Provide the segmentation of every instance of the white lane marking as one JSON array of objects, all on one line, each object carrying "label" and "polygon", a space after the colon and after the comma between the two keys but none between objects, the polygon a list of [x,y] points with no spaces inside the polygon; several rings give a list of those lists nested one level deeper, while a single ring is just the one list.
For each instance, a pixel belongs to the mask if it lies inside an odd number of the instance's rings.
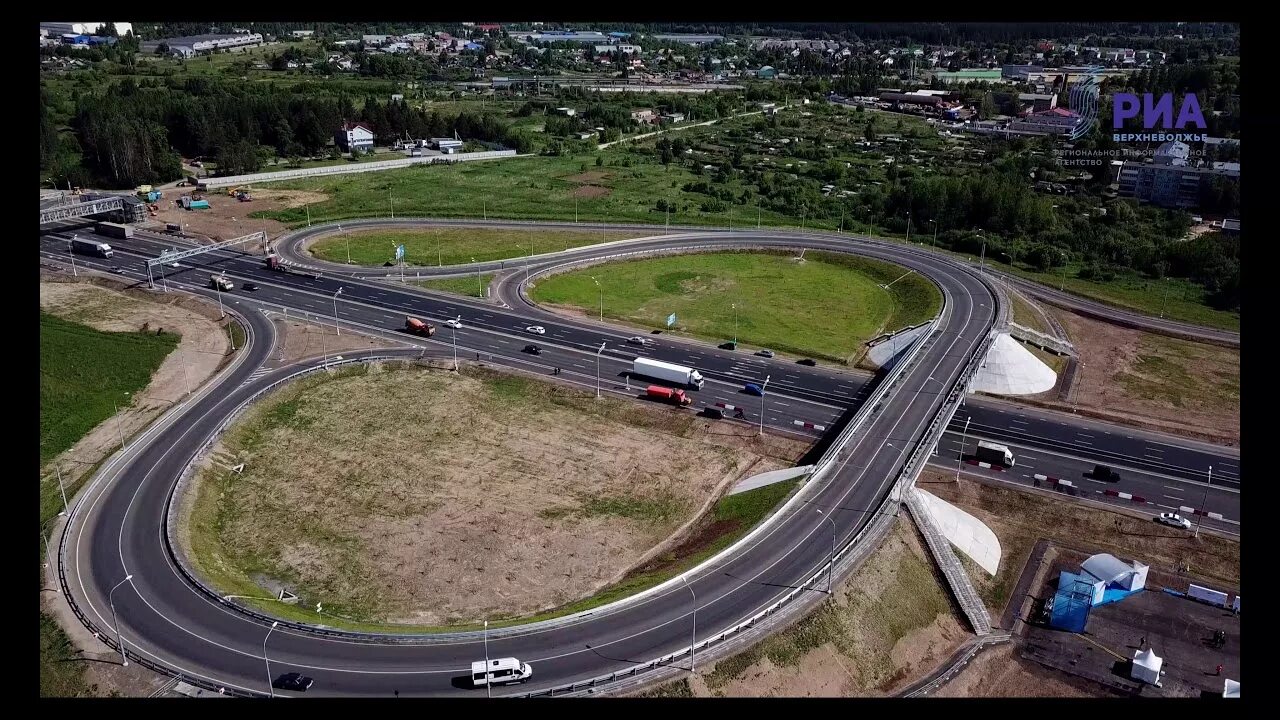
[{"label": "white lane marking", "polygon": [[1173,496],[1165,494],[1163,497],[1171,499],[1177,501],[1181,502],[1183,500],[1182,498],[1177,496]]}]

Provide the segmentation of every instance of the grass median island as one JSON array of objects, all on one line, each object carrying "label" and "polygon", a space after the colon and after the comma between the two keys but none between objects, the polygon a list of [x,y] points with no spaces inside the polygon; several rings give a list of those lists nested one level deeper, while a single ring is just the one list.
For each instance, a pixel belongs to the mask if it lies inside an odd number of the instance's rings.
[{"label": "grass median island", "polygon": [[[726,545],[725,536],[748,529],[790,489],[787,483],[725,499],[700,523],[679,546],[627,574],[642,557],[690,519],[723,482],[790,464],[805,449],[800,442],[779,437],[761,447],[750,434],[709,434],[693,413],[664,406],[611,399],[516,375],[466,367],[460,375],[409,363],[355,367],[329,376],[313,376],[283,387],[249,411],[219,440],[214,457],[182,499],[181,545],[199,573],[222,593],[264,599],[286,588],[302,597],[296,607],[263,600],[252,604],[283,617],[356,629],[413,632],[467,628],[486,618],[497,625],[564,614],[616,599],[666,578],[683,562]],[[224,466],[246,462],[243,475],[226,472]],[[311,611],[320,602],[324,615]]]},{"label": "grass median island", "polygon": [[717,342],[737,337],[740,343],[849,363],[861,354],[865,342],[883,332],[927,321],[940,310],[941,296],[934,283],[899,266],[867,258],[831,253],[806,253],[802,264],[786,252],[730,252],[670,256],[609,264],[553,276],[539,281],[530,293],[536,301],[595,315],[603,288],[603,315],[647,328],[665,328],[667,315],[676,313],[678,329]]},{"label": "grass median island", "polygon": [[530,254],[531,250],[536,254],[555,252],[583,246],[644,236],[653,233],[645,231],[622,231],[528,230],[520,229],[435,227],[437,228],[356,230],[320,239],[309,247],[311,254],[319,259],[341,263],[347,263],[348,244],[352,265],[379,266],[393,259],[396,245],[405,245],[405,261],[410,266],[431,267],[469,263],[473,257],[479,262],[512,259],[516,262]]},{"label": "grass median island", "polygon": [[473,297],[482,297],[487,294],[489,285],[494,277],[494,273],[480,274],[479,281],[474,275],[449,278],[441,278],[429,280],[415,281],[412,284],[426,289]]}]

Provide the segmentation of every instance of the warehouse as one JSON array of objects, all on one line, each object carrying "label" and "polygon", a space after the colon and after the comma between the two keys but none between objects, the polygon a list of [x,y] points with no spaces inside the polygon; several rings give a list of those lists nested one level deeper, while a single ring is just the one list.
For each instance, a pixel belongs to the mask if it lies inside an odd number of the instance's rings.
[{"label": "warehouse", "polygon": [[208,34],[151,41],[140,43],[140,49],[145,53],[153,52],[162,44],[167,46],[170,53],[184,57],[214,52],[214,51],[256,46],[263,43],[263,37],[259,32],[226,35]]}]

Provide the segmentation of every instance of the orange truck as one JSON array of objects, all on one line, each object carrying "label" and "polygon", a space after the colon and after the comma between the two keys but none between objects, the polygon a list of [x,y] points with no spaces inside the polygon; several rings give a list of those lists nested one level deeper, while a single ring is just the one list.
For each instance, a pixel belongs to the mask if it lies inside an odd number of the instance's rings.
[{"label": "orange truck", "polygon": [[436,329],[433,325],[424,322],[416,318],[408,317],[405,323],[405,330],[411,333],[423,335],[429,337],[435,334]]},{"label": "orange truck", "polygon": [[682,389],[673,389],[661,386],[652,385],[647,388],[646,393],[647,397],[656,400],[683,407],[691,404],[692,400]]}]

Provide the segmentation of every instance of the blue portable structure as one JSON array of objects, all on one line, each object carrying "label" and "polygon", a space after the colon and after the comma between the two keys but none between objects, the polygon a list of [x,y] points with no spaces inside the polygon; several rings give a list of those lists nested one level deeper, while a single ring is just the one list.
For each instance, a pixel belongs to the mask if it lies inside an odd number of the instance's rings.
[{"label": "blue portable structure", "polygon": [[1094,593],[1093,583],[1088,579],[1067,571],[1061,571],[1058,590],[1054,597],[1050,618],[1050,627],[1071,632],[1082,632],[1086,627]]}]

